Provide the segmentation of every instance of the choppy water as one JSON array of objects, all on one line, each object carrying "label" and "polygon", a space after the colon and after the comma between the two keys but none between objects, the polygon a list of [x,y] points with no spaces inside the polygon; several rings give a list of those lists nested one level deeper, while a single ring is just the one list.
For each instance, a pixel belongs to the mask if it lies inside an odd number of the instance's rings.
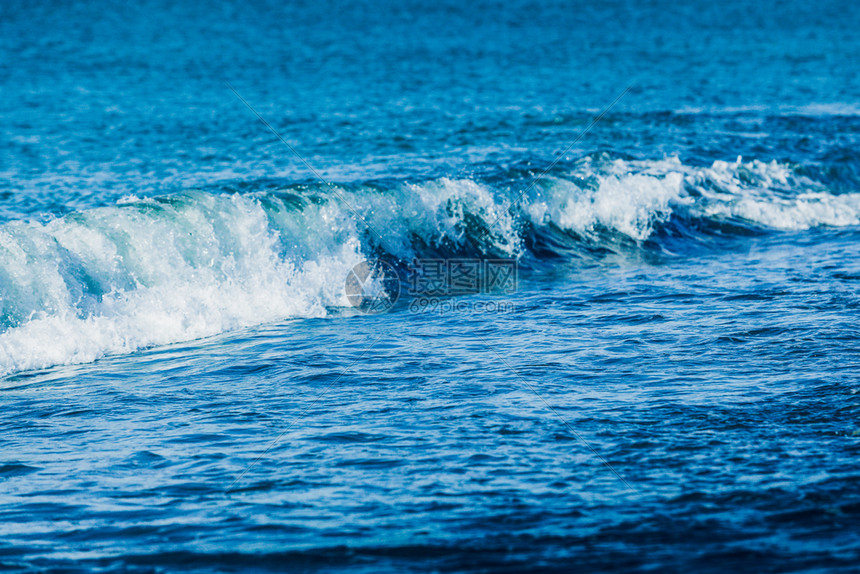
[{"label": "choppy water", "polygon": [[[860,395],[857,311],[860,306],[860,97],[858,7],[852,3],[731,5],[704,3],[314,3],[196,6],[149,2],[125,7],[94,4],[0,4],[0,158],[0,567],[13,571],[631,571],[853,571],[860,562]],[[517,261],[517,289],[423,300],[408,278],[417,261]],[[352,306],[346,278],[362,260],[384,260],[399,278],[399,297],[387,313],[366,314]],[[322,182],[232,92],[226,81],[329,183]],[[625,94],[574,146],[570,145],[619,94]]]}]

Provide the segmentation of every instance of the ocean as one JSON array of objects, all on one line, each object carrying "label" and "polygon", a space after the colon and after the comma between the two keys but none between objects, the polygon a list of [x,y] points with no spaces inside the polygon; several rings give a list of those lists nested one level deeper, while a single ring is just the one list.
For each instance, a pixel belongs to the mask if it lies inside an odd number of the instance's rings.
[{"label": "ocean", "polygon": [[400,1],[236,2],[6,2],[0,4],[0,570],[12,572],[856,572],[860,564],[860,72],[860,3],[843,1],[723,2]]}]

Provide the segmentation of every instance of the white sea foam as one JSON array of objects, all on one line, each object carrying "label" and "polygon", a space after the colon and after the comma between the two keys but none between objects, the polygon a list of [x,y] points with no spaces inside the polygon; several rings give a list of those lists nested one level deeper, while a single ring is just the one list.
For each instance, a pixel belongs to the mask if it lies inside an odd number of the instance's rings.
[{"label": "white sea foam", "polygon": [[[107,354],[129,352],[148,346],[194,339],[245,326],[292,317],[324,315],[327,306],[346,304],[341,286],[332,277],[344,278],[351,267],[363,258],[353,223],[330,205],[307,207],[305,224],[318,232],[292,229],[286,224],[276,234],[270,219],[277,214],[264,210],[257,199],[247,196],[219,197],[200,193],[185,197],[178,205],[161,205],[153,201],[135,203],[119,208],[102,208],[45,223],[14,223],[0,229],[0,273],[4,314],[15,326],[0,334],[0,374],[61,364],[91,361]],[[291,255],[302,250],[315,253],[306,260]],[[324,225],[326,240],[319,240]],[[295,251],[284,252],[286,244]]]},{"label": "white sea foam", "polygon": [[551,179],[545,189],[528,203],[527,210],[533,222],[539,225],[551,222],[560,227],[586,235],[599,226],[611,229],[638,240],[644,240],[651,234],[654,224],[668,218],[672,212],[672,203],[682,201],[682,176],[677,173],[669,173],[662,176],[641,174],[611,174],[600,177],[597,184],[592,186],[580,186],[569,180]]},{"label": "white sea foam", "polygon": [[415,255],[416,237],[427,244],[462,246],[466,243],[468,227],[475,224],[485,225],[489,233],[484,239],[485,248],[497,254],[516,256],[522,252],[522,244],[515,219],[508,208],[509,204],[488,186],[466,179],[442,179],[416,184],[405,184],[388,193],[375,193],[369,190],[348,194],[348,201],[366,215],[368,223],[385,237],[386,246],[398,257],[407,260]]},{"label": "white sea foam", "polygon": [[548,179],[542,189],[532,194],[526,209],[534,223],[541,224],[550,221],[560,227],[586,235],[600,225],[636,240],[648,239],[657,223],[666,221],[673,213],[694,218],[733,218],[776,229],[801,230],[821,226],[847,226],[860,224],[860,193],[834,194],[819,183],[796,173],[791,166],[777,162],[745,161],[740,158],[733,162],[716,161],[709,167],[686,166],[674,157],[653,161],[633,161],[589,158],[579,164],[568,177]]},{"label": "white sea foam", "polygon": [[686,176],[688,185],[702,195],[695,203],[696,214],[702,217],[713,217],[717,216],[738,218],[768,227],[786,230],[800,230],[823,226],[847,226],[860,224],[860,193],[833,194],[818,182],[794,173],[790,166],[773,161],[768,163],[758,161],[744,162],[740,160],[734,162],[717,161],[710,168],[693,170]]}]

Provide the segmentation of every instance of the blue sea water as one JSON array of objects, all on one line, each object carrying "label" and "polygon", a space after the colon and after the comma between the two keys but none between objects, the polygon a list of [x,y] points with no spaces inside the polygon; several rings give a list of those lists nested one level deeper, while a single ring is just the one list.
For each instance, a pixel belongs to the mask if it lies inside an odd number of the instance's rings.
[{"label": "blue sea water", "polygon": [[[855,572],[860,566],[860,351],[857,315],[860,305],[860,5],[853,2],[414,2],[43,2],[3,1],[0,11],[0,570],[54,572],[481,572],[656,571]],[[427,298],[409,277],[421,261],[516,262],[516,289]],[[396,276],[367,282],[393,307],[377,314],[352,305],[348,276],[364,260],[385,262]]]}]

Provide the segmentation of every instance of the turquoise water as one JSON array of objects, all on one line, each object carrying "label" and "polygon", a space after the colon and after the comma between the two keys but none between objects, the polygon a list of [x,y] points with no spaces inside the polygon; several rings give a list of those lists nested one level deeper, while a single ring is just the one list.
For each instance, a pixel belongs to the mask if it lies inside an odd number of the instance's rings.
[{"label": "turquoise water", "polygon": [[[196,6],[190,3],[0,5],[0,425],[0,567],[12,571],[440,571],[853,571],[860,560],[858,281],[860,277],[860,99],[858,7],[849,3],[672,4],[660,3],[517,3],[312,3]],[[512,264],[517,272],[504,288],[427,292],[432,262],[458,270]],[[355,272],[363,295],[382,307],[355,303]]]}]

